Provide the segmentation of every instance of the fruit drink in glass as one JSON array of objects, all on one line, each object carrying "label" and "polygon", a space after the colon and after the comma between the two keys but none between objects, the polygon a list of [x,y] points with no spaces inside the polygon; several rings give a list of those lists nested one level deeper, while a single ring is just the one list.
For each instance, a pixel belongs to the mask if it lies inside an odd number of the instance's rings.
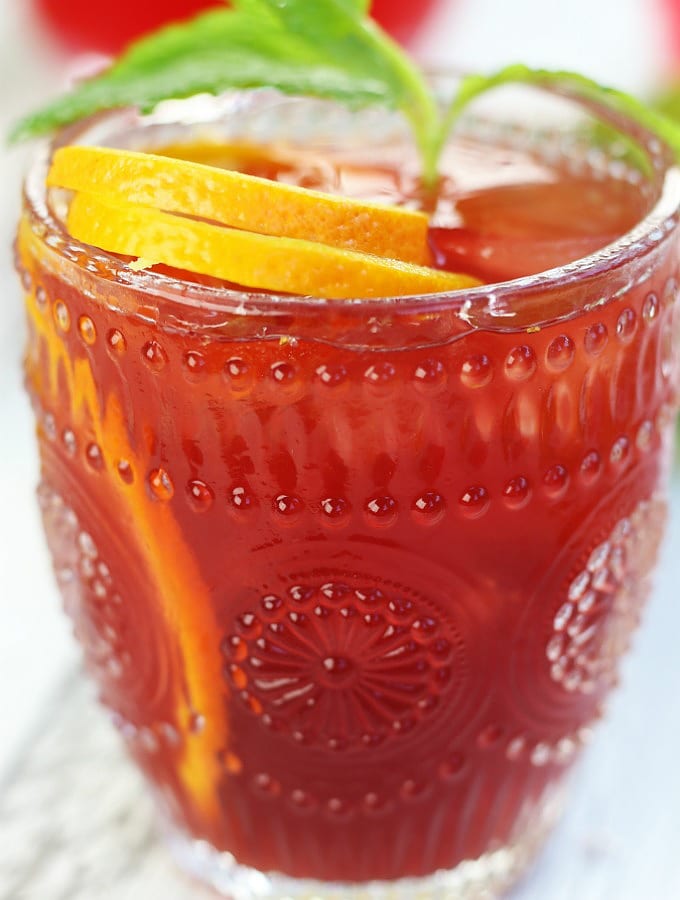
[{"label": "fruit drink in glass", "polygon": [[[260,92],[179,104],[155,116],[113,113],[70,129],[59,141],[124,146],[193,158],[308,187],[429,210],[433,262],[489,282],[464,292],[384,299],[328,300],[260,292],[167,268],[134,271],[128,260],[76,242],[63,228],[64,194],[45,190],[45,159],[29,175],[17,246],[28,311],[27,381],[37,418],[42,470],[39,496],[56,576],[103,703],[151,787],[174,853],[185,867],[232,897],[364,897],[368,881],[375,897],[458,897],[505,888],[528,862],[555,817],[567,773],[598,718],[640,614],[663,529],[677,380],[678,175],[664,146],[608,111],[542,92],[531,129],[522,124],[535,90],[520,103],[500,97],[466,115],[443,157],[441,182],[435,191],[419,186],[417,158],[400,124],[386,113],[346,111],[332,104]],[[593,126],[593,111],[628,137],[624,142]]]}]

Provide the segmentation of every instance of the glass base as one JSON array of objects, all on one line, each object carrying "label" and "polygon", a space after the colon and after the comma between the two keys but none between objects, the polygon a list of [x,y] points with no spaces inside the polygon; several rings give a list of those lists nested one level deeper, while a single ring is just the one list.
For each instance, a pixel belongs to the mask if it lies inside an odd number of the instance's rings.
[{"label": "glass base", "polygon": [[517,841],[484,854],[477,859],[464,861],[451,870],[441,870],[424,877],[357,883],[324,882],[311,879],[296,879],[274,872],[265,873],[238,863],[231,853],[219,851],[207,842],[195,839],[173,828],[165,828],[166,842],[175,861],[189,875],[209,885],[220,894],[232,900],[491,900],[509,889],[528,867],[559,817],[563,806],[561,796],[551,798],[534,817]]}]

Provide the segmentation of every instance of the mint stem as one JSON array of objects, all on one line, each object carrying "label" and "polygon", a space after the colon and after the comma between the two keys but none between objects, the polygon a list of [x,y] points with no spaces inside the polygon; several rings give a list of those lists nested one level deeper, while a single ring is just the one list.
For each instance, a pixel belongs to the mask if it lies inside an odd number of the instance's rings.
[{"label": "mint stem", "polygon": [[432,187],[438,181],[438,160],[441,146],[442,118],[438,103],[423,73],[398,44],[375,23],[369,19],[363,23],[362,32],[368,39],[387,75],[388,82],[392,84],[395,92],[396,105],[411,124],[423,167],[422,178],[426,186]]}]

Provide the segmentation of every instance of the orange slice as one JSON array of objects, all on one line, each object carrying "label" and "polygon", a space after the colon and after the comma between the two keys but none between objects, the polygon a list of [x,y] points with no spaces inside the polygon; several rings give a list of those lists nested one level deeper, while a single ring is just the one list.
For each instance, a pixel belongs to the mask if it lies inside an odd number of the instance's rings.
[{"label": "orange slice", "polygon": [[212,224],[133,204],[115,203],[79,192],[71,203],[67,219],[68,231],[78,240],[113,253],[142,258],[150,263],[160,263],[196,273],[209,275],[248,287],[333,299],[385,297],[456,290],[477,285],[478,281],[470,276],[452,273],[298,239],[265,236]]},{"label": "orange slice", "polygon": [[125,202],[188,215],[256,233],[311,241],[418,264],[427,264],[431,258],[427,240],[428,219],[424,213],[311,190],[192,161],[111,148],[72,146],[55,151],[47,181],[48,186],[95,194],[119,204]]}]

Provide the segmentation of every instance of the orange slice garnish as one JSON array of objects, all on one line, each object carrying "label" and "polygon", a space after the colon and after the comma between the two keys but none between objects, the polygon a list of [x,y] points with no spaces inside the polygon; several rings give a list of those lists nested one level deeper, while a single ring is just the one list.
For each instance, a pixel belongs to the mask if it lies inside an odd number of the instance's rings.
[{"label": "orange slice garnish", "polygon": [[69,146],[55,151],[47,181],[48,185],[96,195],[118,204],[124,202],[187,215],[255,233],[310,241],[417,264],[427,264],[431,258],[427,240],[428,218],[424,213],[311,190],[188,160],[112,148]]},{"label": "orange slice garnish", "polygon": [[107,251],[218,278],[248,287],[331,299],[384,297],[458,290],[480,284],[471,277],[299,239],[267,236],[212,224],[121,201],[118,205],[109,200],[78,192],[72,200],[67,217],[67,228],[74,238]]}]

